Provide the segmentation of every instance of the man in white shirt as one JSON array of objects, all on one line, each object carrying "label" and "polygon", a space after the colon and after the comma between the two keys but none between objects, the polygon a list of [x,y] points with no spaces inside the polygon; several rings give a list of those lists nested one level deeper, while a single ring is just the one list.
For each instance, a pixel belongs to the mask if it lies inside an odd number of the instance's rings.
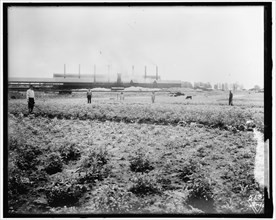
[{"label": "man in white shirt", "polygon": [[35,105],[34,97],[35,99],[34,94],[33,86],[31,84],[30,87],[27,91],[27,98],[29,113],[33,113],[34,103]]}]

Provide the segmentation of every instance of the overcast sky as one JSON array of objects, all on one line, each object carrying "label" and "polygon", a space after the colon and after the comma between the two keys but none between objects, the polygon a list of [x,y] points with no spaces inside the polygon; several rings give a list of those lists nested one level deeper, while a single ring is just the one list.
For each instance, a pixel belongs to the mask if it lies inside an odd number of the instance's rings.
[{"label": "overcast sky", "polygon": [[8,11],[8,59],[9,77],[52,77],[54,73],[64,73],[64,63],[68,73],[78,73],[81,63],[81,74],[93,73],[95,64],[99,74],[105,74],[109,71],[107,66],[111,65],[110,73],[116,76],[117,73],[122,73],[122,77],[132,74],[132,64],[136,75],[144,75],[144,69],[147,65],[147,74],[155,75],[155,68],[157,64],[159,74],[163,80],[178,80],[194,82],[198,81],[214,83],[219,82],[240,82],[247,88],[251,88],[257,84],[263,87],[263,56],[263,31],[263,6],[205,7],[170,6],[162,7],[122,7],[10,7]]}]

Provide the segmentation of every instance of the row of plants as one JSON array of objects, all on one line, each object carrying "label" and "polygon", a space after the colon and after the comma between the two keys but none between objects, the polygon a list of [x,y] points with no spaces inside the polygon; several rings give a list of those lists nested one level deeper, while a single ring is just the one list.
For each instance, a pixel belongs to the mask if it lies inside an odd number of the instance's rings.
[{"label": "row of plants", "polygon": [[[45,194],[47,201],[47,205],[52,207],[76,205],[87,190],[89,184],[94,184],[98,181],[102,181],[109,176],[111,169],[107,165],[109,158],[107,151],[102,149],[95,149],[89,152],[88,156],[83,157],[80,163],[80,168],[75,172],[79,175],[69,177],[61,174],[64,165],[72,161],[79,159],[79,149],[73,145],[66,147],[60,147],[60,153],[52,152],[45,158],[41,155],[42,151],[35,146],[27,145],[20,146],[20,145],[15,146],[14,138],[10,142],[13,146],[12,150],[17,152],[14,167],[10,166],[9,179],[8,183],[9,187],[9,200],[13,209],[15,204],[19,205],[24,203],[24,201],[18,202],[18,199],[28,192],[35,190],[35,186],[46,182],[46,187],[41,191]],[[156,178],[145,174],[154,169],[149,159],[142,153],[138,153],[133,156],[130,161],[130,170],[137,174],[130,180],[134,183],[128,190],[120,188],[115,184],[101,187],[96,191],[101,195],[93,197],[95,211],[111,213],[122,212],[127,212],[135,210],[142,205],[138,203],[133,204],[133,201],[128,203],[133,194],[142,197],[153,194],[157,194],[161,193],[162,186],[156,181]],[[30,176],[37,177],[42,173],[44,174],[44,178],[30,178]],[[59,173],[50,182],[52,175]]]},{"label": "row of plants", "polygon": [[[139,123],[162,124],[164,125],[171,124],[175,125],[180,123],[188,125],[192,123],[196,123],[200,125],[224,128],[225,129],[234,128],[240,130],[245,130],[247,121],[249,120],[253,121],[258,130],[263,131],[264,127],[264,117],[262,108],[257,108],[245,109],[240,107],[207,105],[197,105],[193,104],[189,105],[175,105],[157,104],[153,105],[141,104],[129,104],[125,103],[121,104],[111,103],[94,103],[90,105],[84,103],[74,102],[69,103],[62,100],[51,100],[46,103],[40,103],[34,114],[36,117],[40,116],[44,117],[62,119],[98,120],[103,121],[107,120],[111,121],[131,123]],[[17,100],[17,102],[9,102],[9,113],[19,116],[28,116],[26,108],[26,104]]]},{"label": "row of plants", "polygon": [[[70,212],[83,213],[183,213],[217,212],[222,213],[232,212],[237,213],[252,213],[246,202],[249,196],[258,192],[262,193],[253,176],[255,150],[255,144],[252,133],[242,132],[235,134],[225,130],[194,127],[180,127],[140,124],[129,124],[121,123],[72,120],[62,120],[43,118],[18,118],[10,115],[9,156],[9,198],[11,211],[18,212],[27,211],[32,214],[39,207],[39,212],[46,213]],[[40,205],[32,206],[38,199]],[[33,208],[26,210],[25,204]],[[233,198],[233,202],[229,202],[229,198]]]},{"label": "row of plants", "polygon": [[[17,152],[14,167],[10,163],[9,170],[9,177],[8,181],[9,195],[9,200],[11,212],[15,211],[20,206],[27,202],[26,199],[28,193],[32,194],[39,188],[40,193],[44,194],[46,199],[42,210],[45,212],[51,207],[78,206],[80,200],[88,190],[94,188],[96,183],[105,179],[110,175],[111,167],[108,163],[110,157],[105,149],[94,149],[89,152],[88,156],[84,156],[81,160],[79,156],[79,149],[73,145],[64,148],[60,146],[60,152],[51,152],[46,158],[41,155],[42,152],[35,147],[30,145],[20,146],[15,146],[13,141],[13,150]],[[93,199],[93,211],[103,213],[119,213],[132,212],[142,208],[145,204],[141,204],[138,199],[134,202],[132,198],[135,195],[141,197],[147,196],[153,194],[160,194],[162,189],[161,185],[157,182],[155,177],[146,174],[153,168],[149,160],[145,158],[142,154],[133,155],[130,165],[130,171],[138,173],[131,179],[132,185],[128,189],[120,187],[117,184],[101,186],[95,190]],[[67,163],[80,159],[80,166],[75,173],[76,175],[68,176],[61,172]],[[33,207],[29,200],[30,207]],[[45,184],[45,187],[40,187]]]}]

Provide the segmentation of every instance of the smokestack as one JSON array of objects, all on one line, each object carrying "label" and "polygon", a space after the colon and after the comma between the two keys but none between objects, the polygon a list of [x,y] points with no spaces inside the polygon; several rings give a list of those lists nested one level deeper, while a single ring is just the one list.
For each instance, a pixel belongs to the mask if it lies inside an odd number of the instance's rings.
[{"label": "smokestack", "polygon": [[134,65],[132,65],[132,75],[134,75]]},{"label": "smokestack", "polygon": [[66,64],[64,64],[64,78],[66,78]]},{"label": "smokestack", "polygon": [[79,79],[80,77],[80,63],[79,65]]},{"label": "smokestack", "polygon": [[94,65],[94,84],[96,81],[96,65]]},{"label": "smokestack", "polygon": [[147,72],[147,67],[145,65],[145,80],[146,78],[147,74],[146,76]]},{"label": "smokestack", "polygon": [[158,80],[158,66],[156,66],[156,80]]}]

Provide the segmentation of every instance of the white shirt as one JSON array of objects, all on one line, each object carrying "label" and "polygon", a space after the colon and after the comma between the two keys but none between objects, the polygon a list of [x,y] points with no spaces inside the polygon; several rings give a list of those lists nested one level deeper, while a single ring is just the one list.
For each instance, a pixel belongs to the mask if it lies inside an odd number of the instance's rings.
[{"label": "white shirt", "polygon": [[30,89],[28,89],[27,92],[27,100],[30,98],[34,98],[34,91]]}]

